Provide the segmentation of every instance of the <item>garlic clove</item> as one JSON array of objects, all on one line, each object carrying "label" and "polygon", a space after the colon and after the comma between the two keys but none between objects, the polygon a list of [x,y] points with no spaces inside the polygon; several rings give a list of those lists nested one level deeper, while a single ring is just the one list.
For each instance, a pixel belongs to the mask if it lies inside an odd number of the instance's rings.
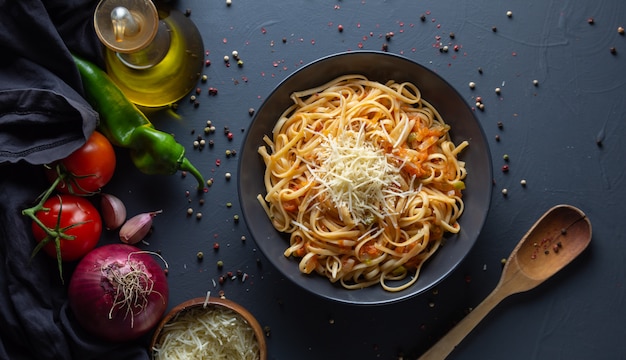
[{"label": "garlic clove", "polygon": [[127,212],[126,208],[124,204],[120,199],[113,195],[103,193],[101,196],[101,210],[103,221],[107,230],[114,230],[120,227],[126,220]]},{"label": "garlic clove", "polygon": [[121,241],[128,244],[135,244],[139,242],[145,238],[150,231],[152,224],[152,218],[158,214],[162,212],[162,210],[158,210],[158,211],[143,213],[136,215],[123,224],[120,230],[119,236]]}]

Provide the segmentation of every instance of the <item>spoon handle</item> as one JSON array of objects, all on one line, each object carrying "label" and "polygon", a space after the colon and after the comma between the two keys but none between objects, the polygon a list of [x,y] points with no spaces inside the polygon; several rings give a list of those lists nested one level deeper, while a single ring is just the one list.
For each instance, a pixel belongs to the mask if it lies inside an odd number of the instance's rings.
[{"label": "spoon handle", "polygon": [[497,287],[476,307],[470,312],[453,328],[436,343],[425,353],[418,360],[434,360],[445,359],[455,348],[478,324],[487,314],[507,296],[506,292],[499,287]]}]

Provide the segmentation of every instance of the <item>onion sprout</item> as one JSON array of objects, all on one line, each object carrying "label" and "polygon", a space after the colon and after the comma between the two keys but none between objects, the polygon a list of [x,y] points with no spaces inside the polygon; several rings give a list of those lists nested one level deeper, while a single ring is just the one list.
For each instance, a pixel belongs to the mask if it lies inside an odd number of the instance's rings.
[{"label": "onion sprout", "polygon": [[108,315],[109,319],[113,319],[113,314],[116,307],[121,310],[125,311],[124,318],[127,318],[130,314],[131,328],[134,328],[134,317],[142,312],[147,306],[149,302],[148,297],[153,293],[157,294],[165,301],[162,294],[154,290],[154,282],[146,270],[145,263],[131,260],[131,256],[135,254],[144,253],[152,254],[158,256],[165,264],[166,269],[168,265],[161,255],[148,251],[129,252],[125,265],[118,262],[101,266],[101,274],[107,279],[115,291],[113,302]]}]

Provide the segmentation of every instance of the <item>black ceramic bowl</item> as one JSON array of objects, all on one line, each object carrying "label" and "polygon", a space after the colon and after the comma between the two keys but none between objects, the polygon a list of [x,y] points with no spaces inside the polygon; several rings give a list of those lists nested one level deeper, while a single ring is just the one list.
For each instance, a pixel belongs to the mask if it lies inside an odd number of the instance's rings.
[{"label": "black ceramic bowl", "polygon": [[[452,272],[464,258],[475,243],[483,226],[490,204],[492,184],[492,165],[488,145],[482,129],[469,106],[454,88],[438,75],[413,61],[401,56],[383,52],[354,51],[324,57],[300,68],[279,84],[259,108],[248,131],[239,159],[239,196],[244,217],[252,236],[261,250],[285,277],[307,290],[325,298],[349,304],[370,305],[392,303],[423,293],[434,286]],[[431,103],[441,114],[445,122],[451,126],[450,134],[455,145],[467,139],[470,144],[459,157],[466,162],[467,175],[464,196],[465,211],[459,220],[461,231],[455,235],[447,234],[445,246],[439,249],[423,267],[416,283],[404,290],[397,292],[389,292],[377,286],[356,290],[348,290],[318,274],[305,275],[299,272],[298,259],[285,257],[283,253],[289,243],[289,236],[275,230],[257,199],[258,194],[266,194],[263,181],[265,166],[257,150],[263,144],[263,135],[270,135],[275,123],[284,110],[292,104],[290,93],[319,86],[339,76],[352,73],[361,74],[372,80],[384,83],[388,80],[399,82],[410,81],[418,86],[424,99]]]}]

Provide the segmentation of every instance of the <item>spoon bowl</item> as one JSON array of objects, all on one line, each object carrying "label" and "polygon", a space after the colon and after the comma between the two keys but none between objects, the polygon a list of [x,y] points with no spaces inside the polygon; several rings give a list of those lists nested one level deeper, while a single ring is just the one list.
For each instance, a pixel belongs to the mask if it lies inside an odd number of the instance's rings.
[{"label": "spoon bowl", "polygon": [[493,291],[471,312],[424,354],[419,358],[424,360],[445,359],[454,349],[496,305],[509,295],[529,290],[534,288],[555,274],[578,256],[590,244],[592,233],[591,223],[585,214],[577,208],[569,205],[557,205],[550,209],[530,228],[511,253],[504,267],[499,283]]},{"label": "spoon bowl", "polygon": [[530,230],[514,254],[518,265],[525,275],[532,279],[543,280],[549,278],[564,267],[587,247],[591,238],[591,226],[588,218],[578,209],[564,204],[553,208],[543,215]]}]

